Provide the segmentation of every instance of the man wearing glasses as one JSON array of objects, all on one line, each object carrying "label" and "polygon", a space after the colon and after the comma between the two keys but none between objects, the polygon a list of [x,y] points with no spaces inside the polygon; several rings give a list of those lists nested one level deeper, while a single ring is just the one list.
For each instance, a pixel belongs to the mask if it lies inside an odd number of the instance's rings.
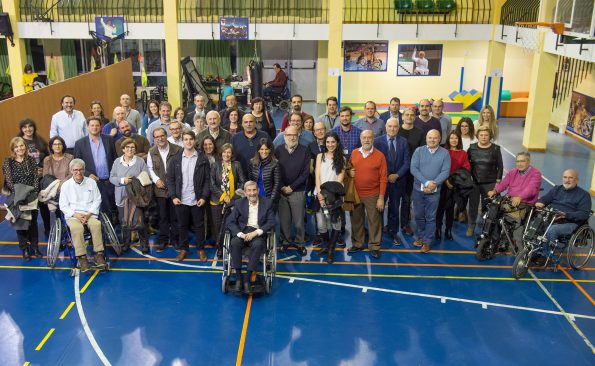
[{"label": "man wearing glasses", "polygon": [[170,123],[169,130],[171,135],[167,138],[167,141],[176,145],[180,147],[183,147],[182,135],[182,125],[179,121],[174,121]]}]

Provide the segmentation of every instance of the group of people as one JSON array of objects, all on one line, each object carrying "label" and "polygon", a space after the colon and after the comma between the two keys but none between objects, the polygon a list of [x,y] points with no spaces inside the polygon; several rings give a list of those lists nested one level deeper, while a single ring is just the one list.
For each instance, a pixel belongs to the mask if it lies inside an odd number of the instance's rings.
[{"label": "group of people", "polygon": [[[401,111],[399,98],[391,98],[388,111],[378,114],[374,101],[365,102],[364,117],[353,122],[353,111],[347,105],[340,108],[336,97],[326,99],[326,112],[316,118],[302,112],[302,96],[294,95],[291,100],[292,109],[283,119],[279,134],[261,98],[252,99],[252,111],[245,113],[239,109],[233,95],[226,97],[226,108],[220,111],[207,110],[204,98],[197,94],[190,110],[179,108],[172,114],[172,105],[166,102],[151,101],[144,117],[131,107],[130,96],[122,95],[111,120],[106,119],[100,101],[92,101],[89,118],[75,108],[75,97],[67,95],[61,99],[62,109],[52,117],[49,144],[38,135],[35,122],[29,119],[21,120],[19,135],[10,142],[11,156],[4,160],[5,189],[17,200],[26,192],[46,191],[39,183],[50,176],[60,183],[55,183],[59,205],[39,202],[46,236],[60,211],[71,231],[76,254],[83,270],[89,269],[83,239],[83,226],[88,226],[93,238],[95,262],[105,266],[98,216],[100,210],[121,224],[124,249],[137,237],[143,254],[149,251],[149,229],[153,224],[158,227],[157,253],[171,245],[178,251],[177,260],[182,262],[189,254],[189,230],[195,235],[198,258],[206,262],[205,241],[211,240],[221,256],[222,229],[231,230],[232,267],[240,274],[242,246],[253,246],[245,279],[255,270],[268,233],[275,225],[275,216],[280,227],[278,246],[282,252],[293,246],[299,255],[305,255],[307,211],[314,211],[316,233],[313,242],[329,263],[333,263],[336,247],[345,245],[346,212],[350,213],[352,246],[346,252],[353,254],[363,249],[366,242],[372,258],[380,258],[383,231],[390,235],[393,245],[400,246],[402,235],[415,235],[414,245],[427,254],[435,240],[451,239],[454,218],[468,223],[467,237],[474,235],[480,203],[503,192],[512,197],[512,206],[533,205],[537,203],[542,174],[531,164],[528,152],[516,154],[516,167],[505,176],[495,114],[490,106],[483,107],[478,122],[465,117],[454,127],[449,116],[443,113],[443,101],[422,99],[418,109],[409,108]],[[577,186],[578,174],[571,170],[565,172],[564,185],[553,190],[541,201],[546,205],[560,200],[570,224],[579,222],[590,210],[590,195]],[[24,259],[39,255],[37,225],[16,230]],[[325,187],[330,182],[340,183],[345,205],[330,204]],[[35,206],[24,218],[33,224],[38,220]],[[416,231],[412,229],[410,212],[412,204]],[[147,189],[152,197],[148,203],[143,201]],[[572,230],[568,224],[560,232]]]}]

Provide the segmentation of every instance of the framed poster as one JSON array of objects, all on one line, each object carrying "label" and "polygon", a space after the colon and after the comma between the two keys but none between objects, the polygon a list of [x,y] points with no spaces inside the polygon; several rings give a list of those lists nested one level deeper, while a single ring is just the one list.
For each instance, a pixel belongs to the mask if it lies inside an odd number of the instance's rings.
[{"label": "framed poster", "polygon": [[593,130],[595,122],[595,98],[573,91],[571,100],[567,123],[567,130],[591,142],[593,138]]},{"label": "framed poster", "polygon": [[398,46],[398,53],[397,76],[440,76],[441,72],[441,64],[443,44],[404,44]]},{"label": "framed poster", "polygon": [[220,40],[249,40],[249,17],[220,17]]},{"label": "framed poster", "polygon": [[344,49],[344,71],[349,72],[383,72],[387,71],[388,48],[388,41],[344,41],[343,45]]},{"label": "framed poster", "polygon": [[120,16],[111,17],[96,16],[95,18],[96,36],[101,39],[105,41],[109,41],[118,38],[123,40],[125,32],[124,27],[124,17]]}]

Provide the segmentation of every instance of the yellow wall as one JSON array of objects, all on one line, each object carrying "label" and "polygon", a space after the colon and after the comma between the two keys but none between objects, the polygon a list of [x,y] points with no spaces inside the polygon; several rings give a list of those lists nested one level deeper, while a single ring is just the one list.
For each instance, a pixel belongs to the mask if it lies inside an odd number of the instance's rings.
[{"label": "yellow wall", "polygon": [[529,91],[532,62],[533,59],[532,54],[528,54],[519,47],[507,45],[506,50],[503,74],[504,83],[502,88],[513,91]]},{"label": "yellow wall", "polygon": [[[342,102],[349,103],[360,103],[367,100],[373,100],[380,103],[388,103],[391,97],[396,96],[401,98],[402,103],[411,103],[418,102],[421,98],[436,97],[447,98],[452,91],[459,89],[461,67],[465,67],[464,87],[466,90],[475,89],[482,92],[485,73],[488,42],[482,41],[456,41],[434,42],[406,41],[390,41],[389,48],[389,56],[386,72],[344,72],[342,80]],[[396,77],[396,69],[398,54],[398,44],[420,44],[422,43],[434,44],[439,43],[443,44],[443,56],[440,76],[414,77]],[[319,84],[317,100],[326,99],[326,94],[320,95],[327,89],[321,89]],[[319,67],[325,61],[320,54]]]}]

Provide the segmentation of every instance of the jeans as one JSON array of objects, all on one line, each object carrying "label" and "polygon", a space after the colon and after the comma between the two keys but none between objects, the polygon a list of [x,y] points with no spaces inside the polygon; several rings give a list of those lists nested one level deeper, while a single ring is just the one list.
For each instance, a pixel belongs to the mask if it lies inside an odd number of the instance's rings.
[{"label": "jeans", "polygon": [[[553,242],[561,237],[565,236],[569,236],[575,231],[579,224],[567,222],[567,223],[555,224],[551,226],[549,231],[547,232],[546,237],[549,241]],[[547,256],[549,250],[549,246],[547,243],[542,249],[542,255]]]},{"label": "jeans", "polygon": [[426,243],[430,244],[434,236],[436,228],[436,215],[440,197],[438,192],[430,194],[427,194],[421,191],[415,190],[413,192],[413,198],[414,214],[417,227],[417,237]]}]

